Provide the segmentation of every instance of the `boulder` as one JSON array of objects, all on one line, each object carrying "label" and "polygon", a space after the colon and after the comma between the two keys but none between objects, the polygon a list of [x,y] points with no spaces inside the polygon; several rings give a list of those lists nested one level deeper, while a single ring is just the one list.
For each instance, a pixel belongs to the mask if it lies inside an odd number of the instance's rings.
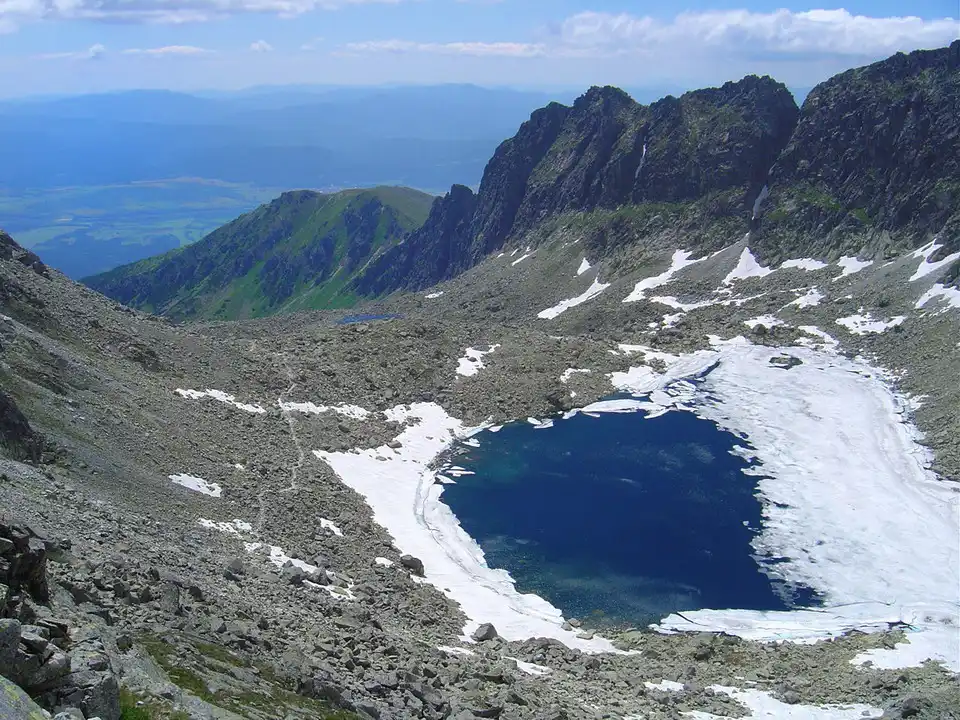
[{"label": "boulder", "polygon": [[46,720],[48,716],[23,690],[4,677],[0,677],[0,718],[15,720]]},{"label": "boulder", "polygon": [[401,565],[415,575],[423,577],[425,573],[423,562],[420,559],[410,555],[403,555],[400,559]]},{"label": "boulder", "polygon": [[498,637],[498,634],[494,625],[487,623],[482,624],[473,632],[471,637],[478,642],[482,642],[492,640]]}]

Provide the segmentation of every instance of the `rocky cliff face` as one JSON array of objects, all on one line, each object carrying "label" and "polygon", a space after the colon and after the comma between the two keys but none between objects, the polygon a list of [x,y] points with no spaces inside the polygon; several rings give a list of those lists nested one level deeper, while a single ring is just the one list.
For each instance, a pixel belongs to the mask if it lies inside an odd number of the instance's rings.
[{"label": "rocky cliff face", "polygon": [[402,246],[387,252],[357,280],[357,289],[368,295],[399,288],[423,288],[458,274],[514,238],[519,238],[560,214],[646,203],[684,204],[723,197],[710,211],[717,216],[743,214],[766,180],[768,170],[790,138],[799,112],[786,87],[770,79],[751,76],[723,87],[687,93],[680,98],[668,97],[648,107],[638,104],[619,88],[594,87],[569,107],[553,104],[534,113],[518,134],[501,145],[487,167],[475,201],[463,187],[456,187],[435,209],[427,223]]},{"label": "rocky cliff face", "polygon": [[12,398],[4,392],[0,391],[0,452],[13,459],[35,463],[39,462],[45,446],[42,437],[32,429],[29,423]]},{"label": "rocky cliff face", "polygon": [[897,55],[866,67],[847,71],[817,86],[806,99],[796,131],[771,172],[770,195],[757,245],[767,255],[782,256],[788,251],[813,256],[854,254],[865,247],[874,252],[895,252],[927,243],[930,237],[943,231],[943,243],[960,241],[960,40],[945,48]]},{"label": "rocky cliff face", "polygon": [[951,252],[960,240],[960,115],[956,112],[960,90],[960,40],[948,48],[897,55],[884,61],[840,74],[813,89],[800,112],[786,87],[769,78],[752,77],[642,106],[614,87],[594,87],[569,107],[553,104],[535,113],[514,138],[503,143],[487,167],[477,197],[458,187],[438,205],[428,222],[402,246],[387,251],[354,282],[360,294],[377,295],[396,289],[421,289],[457,275],[509,242],[535,243],[565,218],[607,210],[608,214],[578,229],[596,256],[666,232],[683,235],[685,245],[712,247],[753,230],[752,245],[767,262],[798,256],[835,258],[842,254],[885,254],[919,246],[940,233],[940,255]]}]

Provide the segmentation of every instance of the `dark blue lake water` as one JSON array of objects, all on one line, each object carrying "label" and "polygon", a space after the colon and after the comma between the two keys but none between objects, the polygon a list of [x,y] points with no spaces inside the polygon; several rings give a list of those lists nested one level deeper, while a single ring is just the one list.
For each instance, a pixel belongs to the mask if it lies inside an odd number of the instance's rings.
[{"label": "dark blue lake water", "polygon": [[357,314],[355,315],[348,315],[336,321],[336,324],[351,324],[374,321],[383,320],[396,319],[402,317],[400,314]]},{"label": "dark blue lake water", "polygon": [[454,463],[474,472],[445,487],[443,498],[460,520],[463,527],[483,548],[489,566],[509,570],[521,592],[535,592],[563,610],[567,617],[590,618],[595,624],[647,624],[673,612],[707,608],[779,610],[818,604],[814,593],[806,589],[788,591],[782,583],[771,581],[752,554],[751,541],[761,525],[761,504],[755,495],[757,478],[740,472],[750,464],[729,451],[744,440],[689,412],[671,412],[648,420],[640,413],[604,414],[597,418],[579,415],[543,430],[521,422],[477,436],[482,445],[456,457]]}]

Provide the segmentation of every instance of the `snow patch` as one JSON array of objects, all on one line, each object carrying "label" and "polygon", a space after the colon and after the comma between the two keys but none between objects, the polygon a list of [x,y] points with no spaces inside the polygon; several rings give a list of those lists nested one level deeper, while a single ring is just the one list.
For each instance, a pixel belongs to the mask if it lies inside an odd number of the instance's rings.
[{"label": "snow patch", "polygon": [[763,315],[755,318],[749,319],[743,322],[750,328],[753,329],[759,326],[763,326],[769,329],[778,326],[784,325],[785,323],[774,316],[768,315]]},{"label": "snow patch", "polygon": [[437,646],[438,650],[447,654],[463,656],[467,657],[475,655],[475,652],[466,648],[455,647],[451,646]]},{"label": "snow patch", "polygon": [[952,308],[960,309],[960,289],[945,286],[941,284],[936,284],[922,296],[917,302],[915,306],[918,309],[922,308],[932,300],[941,299],[947,303]]},{"label": "snow patch", "polygon": [[960,252],[952,253],[940,261],[930,262],[929,258],[942,247],[942,244],[932,241],[932,242],[911,254],[913,258],[922,258],[920,265],[913,275],[908,279],[912,282],[921,279],[933,273],[950,264],[960,258]]},{"label": "snow patch", "polygon": [[553,319],[569,309],[584,303],[597,296],[610,286],[610,283],[600,283],[598,277],[585,292],[574,298],[563,300],[555,306],[544,310],[538,313],[538,318],[545,319]]},{"label": "snow patch", "polygon": [[819,346],[831,352],[836,351],[839,347],[839,342],[827,333],[814,326],[802,325],[797,328],[807,334],[817,337],[822,341],[819,344],[806,338],[801,338],[797,340],[798,344],[809,347],[814,347]]},{"label": "snow patch", "polygon": [[266,410],[259,405],[242,403],[237,401],[234,396],[219,390],[208,390],[201,391],[190,389],[181,389],[177,388],[175,392],[183,397],[191,399],[199,399],[208,397],[232,406],[243,411],[255,414],[265,414]]},{"label": "snow patch", "polygon": [[343,532],[338,526],[328,519],[324,518],[320,518],[321,529],[329,529],[335,536],[339,537],[343,537]]},{"label": "snow patch", "polygon": [[389,422],[407,423],[396,439],[397,449],[387,445],[348,452],[314,451],[315,456],[329,464],[344,483],[364,496],[373,511],[375,520],[391,534],[402,551],[420,558],[424,564],[427,580],[459,604],[469,620],[463,631],[467,636],[483,622],[492,622],[506,640],[521,640],[533,637],[549,637],[588,652],[614,652],[611,642],[598,637],[589,641],[578,638],[576,633],[564,630],[562,612],[536,595],[518,593],[513,580],[505,570],[487,568],[482,549],[462,528],[451,510],[440,501],[444,486],[435,482],[437,476],[430,464],[457,440],[472,436],[481,428],[469,429],[435,403],[418,403],[389,409],[383,414]]},{"label": "snow patch", "polygon": [[[751,713],[746,720],[774,719],[779,720],[867,720],[871,718],[879,718],[884,714],[882,709],[860,704],[830,704],[822,706],[790,705],[774,698],[770,693],[755,689],[742,689],[717,685],[713,685],[708,688],[717,693],[723,693],[746,706]],[[694,720],[723,720],[728,716],[719,716],[701,711],[685,711],[683,715]]]},{"label": "snow patch", "polygon": [[551,668],[544,666],[520,660],[516,658],[507,656],[503,658],[514,662],[519,670],[526,674],[534,676],[543,676],[551,674],[553,672]]},{"label": "snow patch", "polygon": [[840,258],[836,264],[841,268],[841,274],[834,279],[834,281],[858,272],[872,265],[874,261],[862,261],[854,256],[845,256]]},{"label": "snow patch", "polygon": [[742,252],[739,258],[738,263],[735,267],[723,280],[723,285],[728,285],[737,280],[746,279],[756,277],[764,277],[773,271],[760,265],[748,247],[745,247]]},{"label": "snow patch", "polygon": [[703,259],[690,260],[692,253],[687,251],[678,249],[672,255],[670,267],[658,275],[644,279],[637,283],[634,289],[622,302],[627,303],[646,299],[646,292],[670,282],[674,275],[683,268],[701,261]]},{"label": "snow patch", "polygon": [[578,374],[591,374],[591,369],[587,369],[567,368],[560,376],[560,382],[567,383],[573,375]]},{"label": "snow patch", "polygon": [[220,498],[222,494],[222,488],[216,483],[210,482],[198,477],[185,474],[180,474],[176,475],[169,475],[168,478],[174,483],[191,490],[197,492],[213,497]]},{"label": "snow patch", "polygon": [[649,681],[644,682],[644,686],[648,689],[661,691],[664,692],[680,692],[684,690],[684,684],[678,682],[666,680],[662,680],[658,683],[654,683]]},{"label": "snow patch", "polygon": [[584,257],[576,273],[577,276],[581,275],[591,269],[591,266],[587,259]]},{"label": "snow patch", "polygon": [[483,357],[493,352],[501,346],[498,344],[489,346],[489,350],[480,350],[472,348],[467,348],[463,357],[459,359],[458,366],[456,371],[458,375],[467,376],[467,377],[476,375],[484,366]]},{"label": "snow patch", "polygon": [[788,306],[796,306],[801,309],[819,305],[826,297],[816,288],[812,288],[803,295],[788,303]]},{"label": "snow patch", "polygon": [[427,299],[435,299],[440,297],[444,295],[444,291],[440,291],[432,293],[425,295],[426,300]]},{"label": "snow patch", "polygon": [[286,402],[280,401],[278,404],[283,412],[298,412],[306,414],[320,414],[331,412],[347,417],[360,420],[364,419],[369,416],[369,411],[359,406],[346,404],[342,404],[333,406],[317,405],[311,402]]},{"label": "snow patch", "polygon": [[239,536],[243,533],[250,533],[253,529],[251,524],[239,519],[227,522],[217,522],[203,518],[199,518],[198,523],[205,528],[216,530],[222,533]]},{"label": "snow patch", "polygon": [[512,266],[516,266],[521,262],[530,257],[534,254],[528,247],[523,255],[511,263]]},{"label": "snow patch", "polygon": [[392,567],[395,563],[389,559],[384,557],[375,557],[375,563],[380,566],[385,567]]},{"label": "snow patch", "polygon": [[907,318],[907,316],[896,316],[888,320],[884,321],[874,319],[869,313],[863,313],[862,307],[859,314],[837,319],[836,323],[847,328],[851,333],[859,335],[882,333],[889,329],[897,326],[903,323]]},{"label": "snow patch", "polygon": [[761,205],[770,196],[769,188],[766,183],[761,190],[753,205],[752,219],[756,220],[758,216]]},{"label": "snow patch", "polygon": [[794,259],[788,260],[781,264],[780,269],[787,269],[794,268],[806,271],[816,271],[828,267],[827,263],[814,259],[805,258],[801,259]]}]

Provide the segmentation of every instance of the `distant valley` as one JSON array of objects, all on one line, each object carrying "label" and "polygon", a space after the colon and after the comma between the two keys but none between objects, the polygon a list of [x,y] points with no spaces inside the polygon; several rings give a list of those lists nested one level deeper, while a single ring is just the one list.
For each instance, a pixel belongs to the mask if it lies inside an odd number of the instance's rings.
[{"label": "distant valley", "polygon": [[305,188],[324,191],[389,184],[407,186],[440,193],[454,182],[479,183],[486,161],[503,138],[509,136],[536,108],[555,98],[547,93],[482,88],[470,85],[378,88],[285,88],[204,97],[165,91],[134,91],[62,98],[0,102],[0,210],[7,230],[75,280],[186,245],[286,190]]}]

